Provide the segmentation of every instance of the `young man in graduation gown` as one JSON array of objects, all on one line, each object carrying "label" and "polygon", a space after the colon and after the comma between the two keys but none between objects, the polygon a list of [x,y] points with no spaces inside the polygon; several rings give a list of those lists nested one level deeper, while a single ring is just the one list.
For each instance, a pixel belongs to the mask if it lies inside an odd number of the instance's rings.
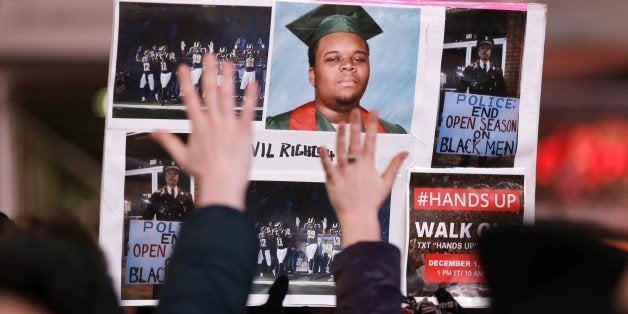
[{"label": "young man in graduation gown", "polygon": [[[286,26],[297,37],[308,46],[309,80],[315,91],[314,100],[282,114],[266,118],[266,129],[325,131],[335,131],[337,123],[348,122],[349,112],[355,108],[359,108],[362,116],[362,125],[366,124],[369,112],[360,105],[360,101],[367,87],[370,73],[369,48],[367,40],[383,32],[381,28],[363,8],[359,6],[321,5],[312,10]],[[400,125],[379,119],[378,133],[408,133]]]}]

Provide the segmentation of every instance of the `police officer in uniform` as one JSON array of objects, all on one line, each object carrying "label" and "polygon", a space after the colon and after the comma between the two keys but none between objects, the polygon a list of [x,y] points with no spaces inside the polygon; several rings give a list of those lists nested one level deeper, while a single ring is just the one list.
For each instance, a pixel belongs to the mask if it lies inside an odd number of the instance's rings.
[{"label": "police officer in uniform", "polygon": [[463,93],[467,93],[492,96],[505,96],[506,91],[502,68],[493,63],[491,59],[494,43],[492,38],[488,36],[480,36],[477,41],[477,49],[478,59],[464,68],[463,75],[458,85],[457,91]]},{"label": "police officer in uniform", "polygon": [[154,219],[166,221],[183,221],[186,215],[195,209],[192,196],[189,192],[180,189],[178,185],[181,173],[181,169],[172,162],[164,165],[163,170],[166,185],[156,191],[152,194],[141,219],[150,220]]},{"label": "police officer in uniform", "polygon": [[[505,97],[506,91],[502,68],[493,63],[491,59],[494,42],[492,38],[488,36],[479,36],[477,42],[477,49],[478,59],[465,67],[463,74],[457,86],[457,91],[461,93],[467,93],[483,95]],[[461,155],[460,166],[467,167],[470,165],[471,155]],[[487,164],[488,160],[486,156],[479,156],[477,165],[484,168]]]}]

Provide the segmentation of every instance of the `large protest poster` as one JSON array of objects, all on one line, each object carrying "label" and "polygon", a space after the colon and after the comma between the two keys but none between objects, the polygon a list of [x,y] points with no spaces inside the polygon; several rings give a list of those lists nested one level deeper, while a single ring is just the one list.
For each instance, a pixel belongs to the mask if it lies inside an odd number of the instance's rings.
[{"label": "large protest poster", "polygon": [[406,294],[418,297],[431,296],[437,288],[442,287],[447,289],[454,297],[487,298],[489,292],[484,283],[483,273],[477,256],[474,251],[479,236],[485,231],[498,225],[522,225],[524,220],[524,175],[441,173],[422,173],[414,172],[410,174],[407,245],[408,251],[406,281]]},{"label": "large protest poster", "polygon": [[[119,1],[115,1],[115,17],[109,78],[107,119],[103,173],[100,242],[105,252],[114,284],[123,305],[155,305],[162,278],[161,270],[178,239],[176,226],[183,227],[180,221],[146,217],[153,193],[165,193],[165,166],[172,162],[167,154],[148,138],[148,133],[158,129],[174,133],[185,141],[191,129],[178,90],[174,68],[178,63],[191,65],[190,76],[206,75],[208,71],[193,70],[199,54],[214,53],[233,62],[235,77],[218,79],[235,81],[237,112],[241,99],[242,78],[253,68],[255,80],[263,86],[256,108],[255,135],[250,146],[253,159],[247,205],[255,221],[259,241],[271,245],[255,256],[259,269],[248,303],[255,306],[266,301],[266,292],[276,273],[286,272],[291,282],[284,306],[334,306],[333,281],[327,272],[334,255],[338,253],[342,231],[327,200],[319,152],[321,146],[331,147],[330,156],[334,161],[335,132],[313,132],[267,128],[267,121],[313,99],[315,90],[308,78],[307,48],[285,26],[300,15],[319,7],[324,3],[305,1],[233,0],[214,3],[199,0],[173,1]],[[421,258],[433,261],[428,275],[457,277],[426,277],[429,283],[436,281],[448,285],[448,290],[462,297],[461,304],[472,308],[487,305],[477,301],[487,294],[477,275],[471,247],[480,224],[531,222],[534,216],[534,171],[545,19],[544,5],[486,3],[442,2],[400,3],[328,3],[337,9],[358,4],[382,27],[383,33],[368,40],[371,55],[369,84],[360,103],[367,110],[376,109],[384,121],[402,134],[381,134],[377,139],[376,167],[381,173],[392,156],[402,150],[411,152],[395,182],[390,198],[380,212],[382,239],[401,248],[404,260],[416,257],[418,248],[427,245],[434,249]],[[439,189],[445,193],[457,188],[445,177],[472,185],[476,194],[497,197],[500,206],[515,194],[493,192],[502,189],[521,190],[518,215],[514,210],[504,212],[467,210],[464,222],[456,213],[432,207],[414,211],[432,220],[421,221],[411,214],[412,199],[407,184],[416,179],[417,188]],[[505,94],[491,96],[464,85],[465,69],[479,58],[478,39],[492,37],[492,66],[503,71]],[[402,283],[403,293],[431,297],[429,285],[417,290],[416,264],[405,263],[403,270],[409,280]],[[178,185],[194,200],[199,187],[182,169]],[[436,187],[417,179],[429,173],[430,181],[444,183]],[[439,254],[461,254],[448,261]],[[458,236],[457,240],[443,241],[443,235]],[[515,186],[496,185],[501,178]],[[478,293],[468,298],[470,290]],[[460,238],[470,234],[471,240]]]}]

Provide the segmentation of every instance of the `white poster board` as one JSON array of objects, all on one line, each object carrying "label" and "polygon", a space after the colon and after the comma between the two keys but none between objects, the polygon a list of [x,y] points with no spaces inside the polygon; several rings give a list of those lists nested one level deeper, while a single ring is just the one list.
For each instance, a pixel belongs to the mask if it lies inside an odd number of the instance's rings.
[{"label": "white poster board", "polygon": [[[114,6],[115,14],[109,75],[108,104],[104,149],[100,238],[122,305],[155,305],[154,290],[163,276],[157,271],[170,253],[173,245],[162,246],[163,236],[156,228],[151,236],[144,232],[144,212],[151,199],[164,185],[163,165],[170,161],[168,155],[147,137],[148,132],[159,129],[175,133],[185,140],[190,129],[173,68],[180,63],[193,64],[201,53],[230,51],[236,68],[236,84],[246,70],[243,55],[250,44],[255,53],[255,77],[262,88],[254,120],[252,195],[247,201],[259,227],[281,223],[291,229],[295,241],[305,236],[302,223],[311,218],[321,226],[320,238],[329,252],[330,232],[337,220],[328,204],[323,184],[324,174],[318,157],[318,146],[334,147],[334,132],[267,129],[266,121],[312,100],[314,91],[308,80],[307,47],[285,29],[286,24],[322,2],[257,0],[205,1],[117,1]],[[382,134],[378,137],[377,166],[380,171],[397,151],[408,150],[410,155],[399,174],[389,200],[381,211],[382,239],[400,247],[403,262],[418,248],[434,241],[423,239],[412,241],[411,235],[420,216],[410,216],[414,203],[411,188],[437,188],[414,184],[411,176],[425,174],[446,183],[437,189],[458,188],[445,178],[460,176],[468,181],[475,175],[474,188],[507,202],[511,193],[492,193],[497,187],[482,181],[507,176],[517,184],[521,202],[517,210],[517,223],[533,222],[534,215],[535,164],[546,9],[544,5],[426,1],[412,2],[395,1],[390,3],[357,2],[382,26],[383,34],[369,40],[371,77],[360,105],[366,110],[377,110],[383,119],[402,128],[406,134]],[[303,248],[296,243],[286,259],[295,265],[285,269],[291,281],[290,291],[283,305],[334,306],[333,284],[327,272],[329,261],[319,260],[318,273],[313,280],[304,278]],[[481,36],[491,36],[493,50],[489,67],[493,77],[503,76],[503,89],[478,91],[471,88],[482,84],[470,74],[479,56],[478,45]],[[409,279],[417,268],[404,262],[402,291],[417,297],[430,296],[430,289]],[[257,305],[265,302],[267,290],[274,278],[267,268],[255,282],[248,304]],[[472,277],[482,273],[474,269],[439,269],[464,275],[451,280],[438,279],[453,292],[468,270]],[[460,303],[467,307],[487,306],[486,294],[461,295]],[[181,190],[195,198],[198,187],[194,179],[181,176]],[[432,237],[444,232],[453,217],[434,222]],[[423,210],[419,214],[440,213],[436,207]],[[483,290],[481,280],[476,281],[476,291]],[[465,227],[452,232],[466,235]],[[175,231],[180,222],[168,222]],[[486,221],[465,223],[492,223],[490,214]],[[474,262],[470,254],[464,261]],[[474,25],[468,30],[459,25]],[[304,203],[316,205],[305,209]]]}]

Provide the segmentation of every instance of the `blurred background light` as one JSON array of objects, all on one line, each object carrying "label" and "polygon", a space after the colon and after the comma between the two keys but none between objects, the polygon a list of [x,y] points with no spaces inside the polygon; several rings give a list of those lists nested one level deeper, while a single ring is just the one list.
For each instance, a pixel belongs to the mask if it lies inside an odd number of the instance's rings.
[{"label": "blurred background light", "polygon": [[102,88],[96,91],[93,98],[92,103],[94,113],[97,117],[101,118],[105,118],[107,111],[107,88]]}]

